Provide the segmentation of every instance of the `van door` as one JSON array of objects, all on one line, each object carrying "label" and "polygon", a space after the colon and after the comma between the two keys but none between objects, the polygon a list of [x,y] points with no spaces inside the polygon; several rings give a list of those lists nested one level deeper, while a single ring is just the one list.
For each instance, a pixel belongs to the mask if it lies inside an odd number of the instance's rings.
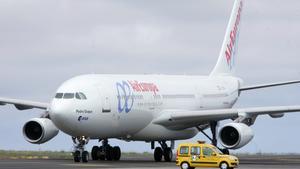
[{"label": "van door", "polygon": [[201,163],[200,164],[201,167],[218,167],[218,158],[213,154],[215,153],[213,149],[209,147],[203,146],[202,152],[200,158]]},{"label": "van door", "polygon": [[200,166],[201,162],[200,159],[201,147],[199,146],[192,146],[191,149],[190,153],[191,157],[190,162],[193,167],[200,167],[201,165]]}]

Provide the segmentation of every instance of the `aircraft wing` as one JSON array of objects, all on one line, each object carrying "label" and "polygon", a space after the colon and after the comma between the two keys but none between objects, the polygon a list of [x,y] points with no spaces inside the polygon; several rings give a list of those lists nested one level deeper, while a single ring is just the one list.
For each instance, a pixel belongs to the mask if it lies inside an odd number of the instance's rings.
[{"label": "aircraft wing", "polygon": [[242,108],[224,109],[208,110],[196,111],[174,110],[168,110],[163,112],[162,115],[153,121],[154,124],[158,124],[167,127],[175,129],[182,129],[199,126],[199,125],[206,124],[212,121],[219,121],[229,119],[235,120],[239,118],[244,118],[242,119],[251,118],[255,118],[259,115],[269,115],[274,118],[278,117],[282,117],[285,113],[296,112],[300,112],[300,106],[276,106],[274,107],[264,107]]},{"label": "aircraft wing", "polygon": [[293,84],[300,83],[300,80],[295,80],[293,81],[289,81],[274,83],[265,84],[257,85],[248,86],[242,87],[238,90],[243,91],[258,89],[272,87],[278,86],[287,85]]},{"label": "aircraft wing", "polygon": [[12,104],[19,110],[23,110],[35,108],[41,109],[45,109],[46,110],[49,106],[49,104],[47,103],[36,102],[34,101],[22,100],[6,98],[0,98],[0,105]]}]

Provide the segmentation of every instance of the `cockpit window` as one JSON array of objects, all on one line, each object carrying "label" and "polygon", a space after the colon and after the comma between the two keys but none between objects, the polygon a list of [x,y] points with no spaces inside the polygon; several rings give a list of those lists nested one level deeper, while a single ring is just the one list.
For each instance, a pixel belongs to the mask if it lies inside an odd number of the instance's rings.
[{"label": "cockpit window", "polygon": [[75,95],[76,99],[82,100],[81,99],[79,93],[76,93]]},{"label": "cockpit window", "polygon": [[87,98],[85,94],[81,92],[76,92],[78,93],[56,93],[55,98],[58,99],[63,99],[61,98],[66,99],[73,99],[74,97],[79,100],[87,100]]},{"label": "cockpit window", "polygon": [[86,100],[87,99],[86,95],[81,92],[79,94],[81,98],[81,99]]},{"label": "cockpit window", "polygon": [[63,97],[65,99],[73,99],[74,97],[74,93],[65,93]]},{"label": "cockpit window", "polygon": [[63,93],[56,93],[55,98],[60,99],[63,97]]},{"label": "cockpit window", "polygon": [[85,96],[86,95],[81,92],[77,92],[75,95],[76,99],[82,100],[86,100],[88,98]]}]

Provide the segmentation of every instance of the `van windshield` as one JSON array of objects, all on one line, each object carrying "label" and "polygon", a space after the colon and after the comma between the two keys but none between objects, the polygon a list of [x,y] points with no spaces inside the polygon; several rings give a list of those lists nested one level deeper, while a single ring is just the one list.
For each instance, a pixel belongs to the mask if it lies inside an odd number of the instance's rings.
[{"label": "van windshield", "polygon": [[214,149],[212,150],[221,155],[224,153],[217,148],[215,147],[211,148]]}]

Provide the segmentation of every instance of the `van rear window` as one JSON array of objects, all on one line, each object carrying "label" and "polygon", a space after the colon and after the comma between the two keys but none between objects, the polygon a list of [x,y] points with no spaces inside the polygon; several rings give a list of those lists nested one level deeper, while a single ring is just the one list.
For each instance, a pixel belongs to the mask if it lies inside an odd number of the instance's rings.
[{"label": "van rear window", "polygon": [[189,147],[185,146],[182,146],[180,149],[180,154],[188,154],[189,152]]}]

